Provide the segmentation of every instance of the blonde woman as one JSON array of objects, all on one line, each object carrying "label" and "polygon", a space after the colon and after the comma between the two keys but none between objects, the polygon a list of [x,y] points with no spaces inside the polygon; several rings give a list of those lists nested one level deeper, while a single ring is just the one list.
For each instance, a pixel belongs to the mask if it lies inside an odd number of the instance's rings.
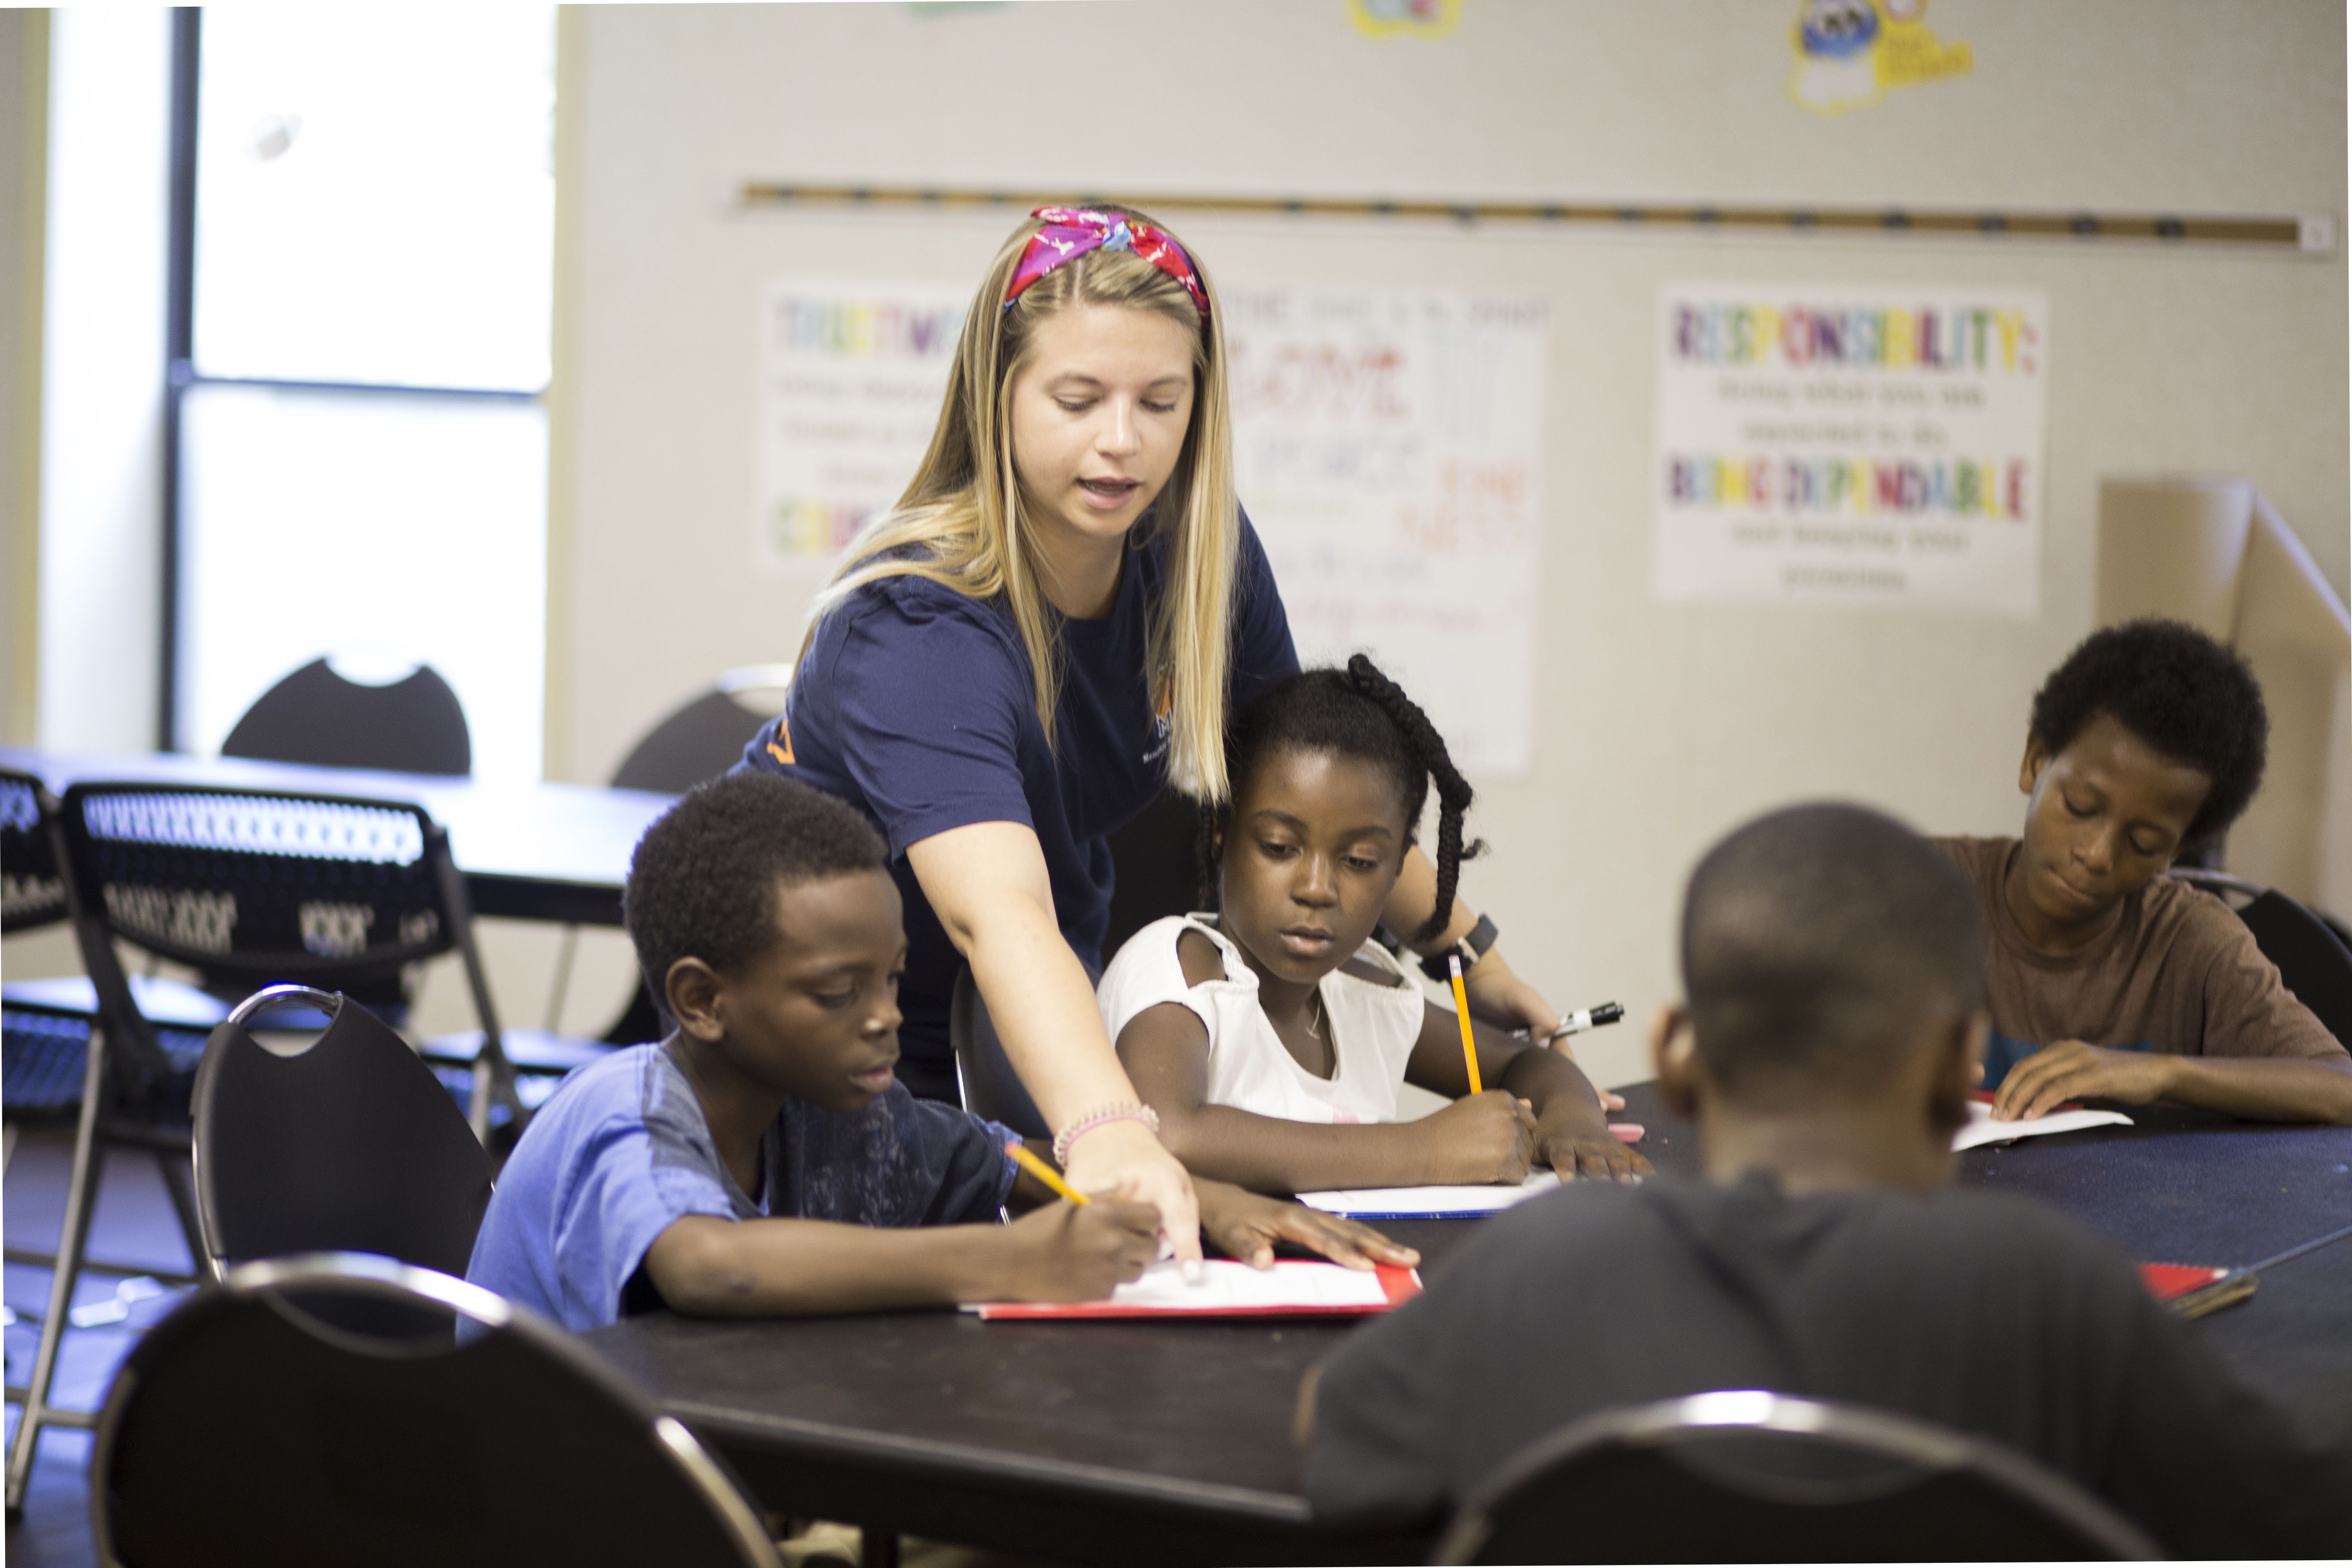
[{"label": "blonde woman", "polygon": [[[919,1095],[955,1097],[947,1016],[959,968],[968,963],[1005,1049],[1081,1192],[1121,1191],[1155,1205],[1180,1258],[1199,1256],[1194,1194],[1116,1058],[1094,998],[1113,875],[1105,836],[1137,815],[1171,777],[1213,802],[1227,795],[1223,733],[1227,711],[1298,668],[1279,593],[1234,494],[1225,359],[1213,289],[1192,257],[1164,229],[1135,211],[1041,208],[1014,232],[991,267],[963,328],[939,423],[920,468],[896,508],[871,524],[814,609],[787,710],[747,748],[747,764],[793,774],[861,807],[887,836],[908,928],[899,1077]],[[1492,950],[1492,926],[1452,899],[1452,916],[1423,950],[1442,954],[1469,938],[1473,1006],[1497,1021],[1550,1031],[1558,1016]],[[1420,931],[1435,908],[1435,869],[1415,850],[1385,910],[1391,931]]]}]

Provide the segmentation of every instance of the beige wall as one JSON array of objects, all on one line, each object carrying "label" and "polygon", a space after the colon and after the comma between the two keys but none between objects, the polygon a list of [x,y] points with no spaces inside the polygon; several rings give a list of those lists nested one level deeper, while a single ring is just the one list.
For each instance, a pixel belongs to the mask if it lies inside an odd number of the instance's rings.
[{"label": "beige wall", "polygon": [[39,406],[47,137],[48,16],[45,10],[0,10],[0,743],[28,744],[35,739],[37,638]]},{"label": "beige wall", "polygon": [[[726,666],[790,657],[813,575],[761,575],[751,565],[753,321],[762,282],[784,273],[973,280],[1012,217],[736,211],[731,194],[748,177],[1085,189],[1625,198],[2342,216],[2345,190],[2345,15],[2332,0],[2216,7],[2198,0],[1937,0],[1930,24],[1974,47],[1974,76],[1906,89],[1833,121],[1801,112],[1784,95],[1793,0],[1468,0],[1450,37],[1366,39],[1339,0],[1192,0],[1186,4],[1005,5],[945,15],[886,5],[587,7],[567,19],[558,413],[550,776],[599,779],[664,709]],[[2348,563],[2345,260],[2046,244],[1605,234],[1225,218],[1181,226],[1226,285],[1433,283],[1543,294],[1552,311],[1547,527],[1535,771],[1486,786],[1475,827],[1505,852],[1465,878],[1465,891],[1502,924],[1516,962],[1564,1005],[1619,997],[1642,1014],[1674,992],[1669,938],[1680,877],[1709,838],[1759,808],[1808,795],[1860,797],[1937,829],[2012,830],[2024,707],[2042,674],[2091,626],[2095,508],[2101,474],[2169,468],[2243,473],[2274,502],[2342,594]],[[2047,290],[2053,317],[2042,613],[2027,621],[1961,614],[1664,606],[1649,596],[1650,324],[1661,281],[1703,278],[2016,285]],[[1633,1029],[1618,1030],[1587,1053],[1607,1078],[1639,1077]]]}]

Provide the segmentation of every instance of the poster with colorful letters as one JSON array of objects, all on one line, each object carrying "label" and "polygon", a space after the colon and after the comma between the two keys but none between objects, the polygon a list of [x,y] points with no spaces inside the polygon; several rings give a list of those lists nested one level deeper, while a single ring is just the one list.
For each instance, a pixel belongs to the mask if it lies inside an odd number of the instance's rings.
[{"label": "poster with colorful letters", "polygon": [[1694,283],[1665,286],[1659,303],[1655,444],[1652,460],[1655,594],[1666,602],[1746,601],[1919,606],[2030,616],[2038,610],[2049,305],[2041,293],[1982,289]]},{"label": "poster with colorful letters", "polygon": [[785,570],[831,560],[871,516],[895,504],[916,472],[938,419],[959,332],[970,297],[969,288],[927,284],[777,279],[762,292],[759,326],[758,475],[753,532],[753,560],[767,570]]},{"label": "poster with colorful letters", "polygon": [[1464,770],[1491,775],[1522,773],[1531,765],[1536,607],[1543,514],[1542,435],[1549,331],[1542,300],[1430,289],[1294,288],[1223,290],[1239,494],[1267,550],[1303,663],[1339,663],[1364,650],[1425,710]]}]

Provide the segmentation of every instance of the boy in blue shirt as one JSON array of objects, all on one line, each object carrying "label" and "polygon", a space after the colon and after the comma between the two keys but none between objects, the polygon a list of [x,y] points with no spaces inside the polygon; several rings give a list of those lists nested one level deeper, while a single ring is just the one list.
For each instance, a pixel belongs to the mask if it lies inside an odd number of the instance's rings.
[{"label": "boy in blue shirt", "polygon": [[[677,1026],[665,1042],[625,1049],[572,1074],[534,1119],[501,1173],[469,1264],[469,1279],[581,1331],[661,1306],[693,1314],[747,1315],[884,1310],[984,1300],[1089,1300],[1139,1275],[1158,1249],[1154,1208],[1103,1198],[1084,1206],[1054,1201],[1004,1153],[1012,1131],[949,1105],[915,1100],[894,1078],[906,937],[881,839],[854,809],[800,783],[743,773],[696,790],[650,828],[635,852],[624,901],[641,965]],[[1236,1257],[1268,1263],[1276,1239],[1301,1242],[1356,1268],[1414,1258],[1364,1227],[1212,1184],[1200,1184],[1204,1232]],[[1008,1201],[1033,1210],[1011,1225],[995,1224]]]}]

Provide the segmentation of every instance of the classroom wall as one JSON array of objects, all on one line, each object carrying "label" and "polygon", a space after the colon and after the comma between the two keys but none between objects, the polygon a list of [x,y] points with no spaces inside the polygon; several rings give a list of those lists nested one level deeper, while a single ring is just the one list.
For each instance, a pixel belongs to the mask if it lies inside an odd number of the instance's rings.
[{"label": "classroom wall", "polygon": [[40,351],[47,135],[48,15],[41,10],[0,10],[0,743],[27,744],[34,741],[37,647],[38,512]]},{"label": "classroom wall", "polygon": [[[724,667],[791,657],[815,572],[761,574],[751,561],[755,301],[768,279],[791,274],[971,283],[1014,216],[738,210],[732,193],[749,178],[1108,190],[2341,215],[2346,186],[2344,10],[2330,0],[2214,7],[2199,0],[1935,0],[1930,25],[1973,47],[1974,75],[1894,91],[1877,107],[1823,121],[1785,96],[1794,0],[1467,0],[1447,37],[1364,37],[1340,0],[1187,0],[1182,5],[591,6],[567,18],[555,491],[561,629],[551,653],[551,777],[602,779],[647,724]],[[1506,853],[1465,874],[1465,892],[1501,924],[1515,963],[1563,1006],[1621,998],[1641,1017],[1675,993],[1670,942],[1680,879],[1707,841],[1762,807],[1824,794],[1874,801],[1936,830],[2014,831],[2024,709],[2042,674],[2091,627],[2095,508],[2100,475],[2159,469],[2245,474],[2275,503],[2342,594],[2349,561],[2344,254],[2303,258],[2048,243],[1580,232],[1301,219],[1192,219],[1180,226],[1224,284],[1436,284],[1542,295],[1552,321],[1535,768],[1524,777],[1484,781],[1474,827]],[[2049,293],[2052,322],[2041,612],[2028,620],[1957,613],[1662,605],[1650,594],[1651,317],[1662,281],[1705,278],[2035,287]],[[1585,1051],[1605,1080],[1642,1077],[1637,1028],[1619,1029]]]}]

